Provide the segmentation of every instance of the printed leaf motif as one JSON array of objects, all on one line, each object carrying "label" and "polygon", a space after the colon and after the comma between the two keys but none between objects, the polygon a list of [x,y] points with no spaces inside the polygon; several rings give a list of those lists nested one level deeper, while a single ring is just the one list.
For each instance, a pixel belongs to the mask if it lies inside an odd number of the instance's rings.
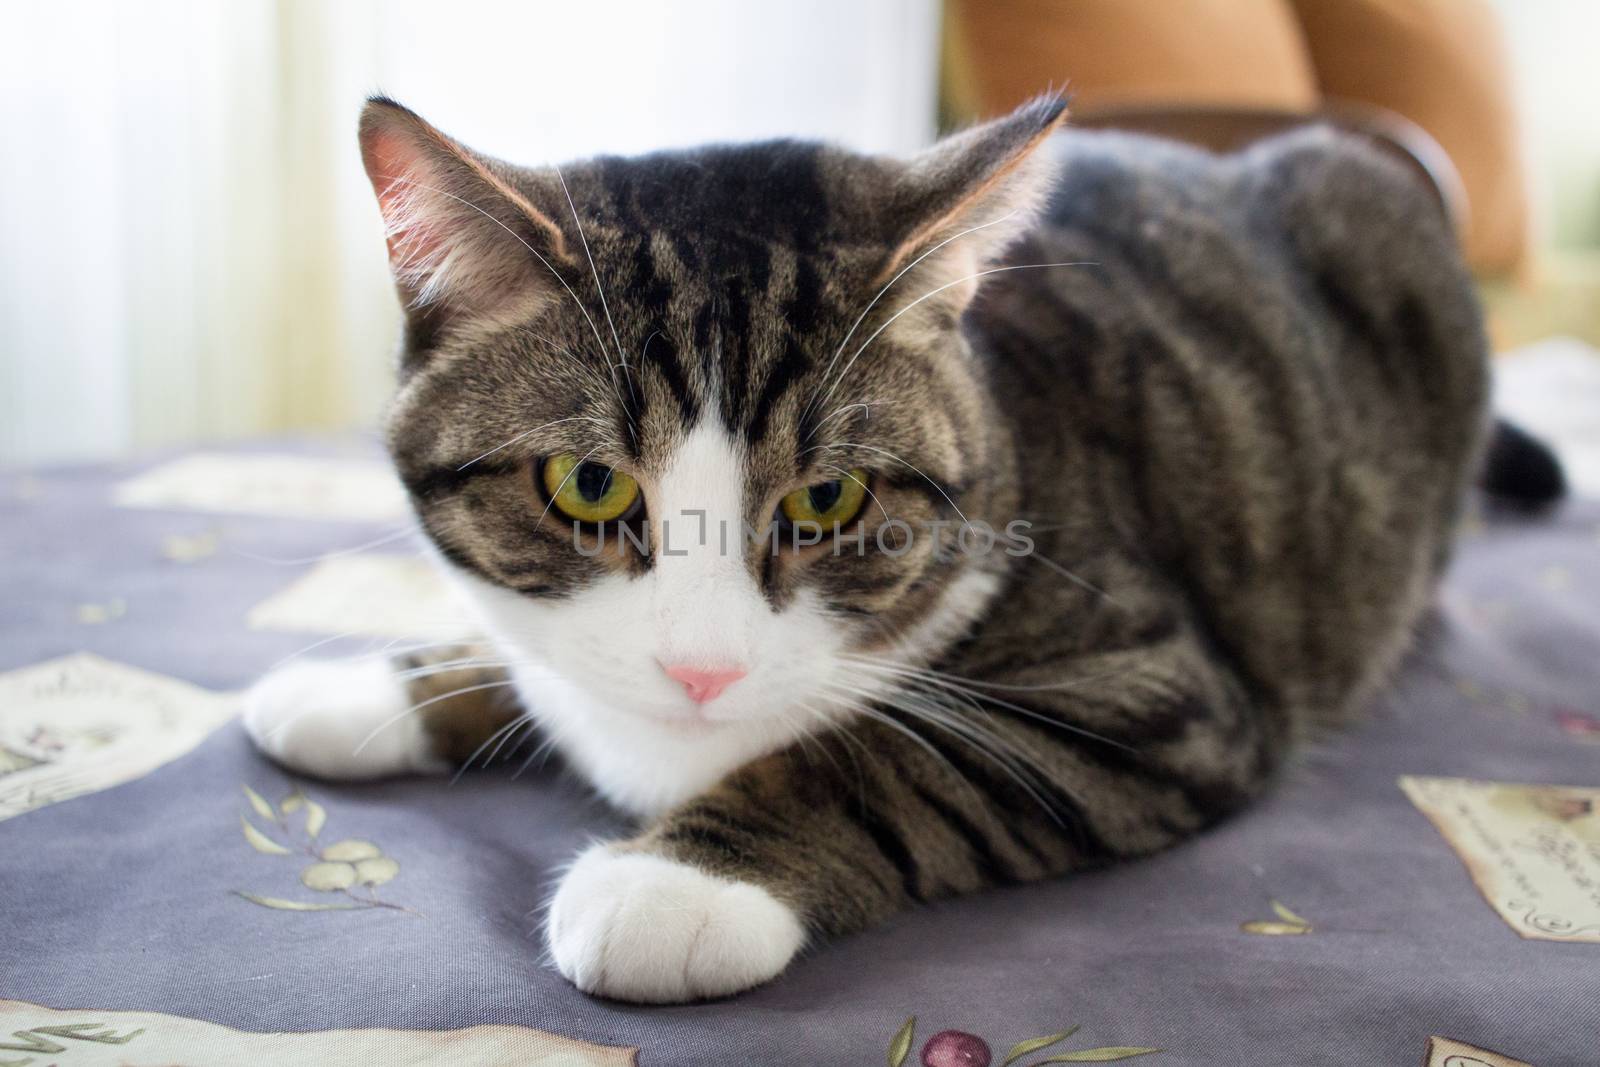
[{"label": "printed leaf motif", "polygon": [[352,864],[339,862],[319,862],[307,867],[301,872],[300,879],[303,885],[315,891],[334,892],[346,889],[357,882],[357,870]]},{"label": "printed leaf motif", "polygon": [[219,535],[214,531],[207,531],[195,535],[173,534],[164,535],[162,539],[162,554],[166,559],[181,563],[190,563],[216,554],[219,544]]},{"label": "printed leaf motif", "polygon": [[1156,1048],[1119,1046],[1104,1047],[1077,1051],[1061,1054],[1038,1061],[1033,1067],[1041,1067],[1045,1064],[1075,1062],[1109,1062],[1129,1059],[1163,1051]]},{"label": "printed leaf motif", "polygon": [[1311,923],[1291,910],[1276,899],[1270,901],[1271,908],[1280,921],[1251,921],[1240,924],[1241,932],[1260,935],[1302,935],[1311,933],[1314,929]]},{"label": "printed leaf motif", "polygon": [[357,883],[374,887],[391,881],[399,872],[399,863],[388,857],[380,857],[357,862],[354,867]]},{"label": "printed leaf motif", "polygon": [[[106,1044],[125,1044],[144,1032],[142,1028],[133,1030],[120,1036],[114,1030],[98,1022],[35,1027],[31,1033]],[[104,1030],[97,1034],[86,1032],[93,1030]]]},{"label": "printed leaf motif", "polygon": [[251,806],[258,816],[266,820],[276,822],[277,816],[272,805],[268,802],[248,785],[241,786],[248,799]]},{"label": "printed leaf motif", "polygon": [[85,624],[102,624],[123,617],[127,610],[126,600],[119,598],[114,598],[106,604],[92,603],[79,604],[76,611],[78,622]]},{"label": "printed leaf motif", "polygon": [[322,911],[359,910],[363,905],[352,903],[306,903],[259,895],[235,890],[235,894],[251,902],[265,907],[289,911]]},{"label": "printed leaf motif", "polygon": [[1299,916],[1277,900],[1271,900],[1271,908],[1278,917],[1288,923],[1303,925],[1309,929],[1311,925],[1310,921]]},{"label": "printed leaf motif", "polygon": [[916,1017],[911,1015],[906,1021],[892,1040],[888,1049],[887,1060],[889,1067],[901,1067],[908,1056],[913,1042]]},{"label": "printed leaf motif", "polygon": [[284,814],[293,814],[305,809],[306,815],[305,829],[308,836],[314,839],[318,836],[326,821],[326,810],[319,804],[298,791],[284,800],[279,807]]},{"label": "printed leaf motif", "polygon": [[1576,740],[1594,742],[1600,742],[1600,718],[1572,708],[1558,708],[1555,713],[1556,722],[1565,733]]},{"label": "printed leaf motif", "polygon": [[315,892],[333,895],[337,903],[315,903],[233,889],[234,894],[259,906],[298,912],[387,909],[416,916],[421,914],[406,906],[380,898],[378,888],[394,880],[400,873],[400,863],[384,854],[380,846],[364,838],[344,838],[319,849],[318,840],[328,817],[327,811],[299,788],[281,798],[277,807],[248,785],[240,786],[257,820],[269,820],[271,835],[260,828],[249,812],[238,815],[245,841],[259,853],[288,857],[299,865],[299,884]]},{"label": "printed leaf motif", "polygon": [[306,830],[308,835],[314,839],[319,835],[326,821],[326,811],[322,806],[314,801],[307,799],[306,804],[307,813]]},{"label": "printed leaf motif", "polygon": [[381,849],[375,844],[369,841],[358,839],[345,839],[328,846],[319,854],[324,861],[351,862],[377,858],[382,855]]},{"label": "printed leaf motif", "polygon": [[1022,1057],[1060,1042],[1071,1036],[1080,1029],[1080,1025],[1073,1025],[1066,1030],[1054,1035],[1022,1041],[1013,1047],[999,1067],[1006,1067]]},{"label": "printed leaf motif", "polygon": [[245,839],[257,851],[265,854],[278,855],[289,854],[290,850],[279,844],[255,828],[245,817],[241,815],[240,822]]},{"label": "printed leaf motif", "polygon": [[[26,1043],[16,1043],[10,1042],[0,1043],[0,1050],[52,1054],[66,1051],[66,1046],[42,1038],[29,1031],[18,1030],[12,1036]],[[26,1060],[22,1063],[31,1063],[31,1060]]]}]

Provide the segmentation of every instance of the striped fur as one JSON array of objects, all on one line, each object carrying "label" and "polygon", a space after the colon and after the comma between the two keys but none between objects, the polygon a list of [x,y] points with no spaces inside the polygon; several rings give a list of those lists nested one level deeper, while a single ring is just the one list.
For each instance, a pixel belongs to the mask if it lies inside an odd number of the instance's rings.
[{"label": "striped fur", "polygon": [[[742,563],[774,617],[811,603],[836,637],[828,669],[861,688],[797,741],[765,740],[650,817],[614,854],[653,856],[771,894],[816,934],[845,935],[917,902],[1046,877],[1164,849],[1236,810],[1260,791],[1298,736],[1347,717],[1395,665],[1428,601],[1484,426],[1485,348],[1477,309],[1445,223],[1411,177],[1327,130],[1295,134],[1227,159],[1124,136],[1068,133],[1046,141],[1062,110],[1047,100],[905,163],[788,141],[586,162],[557,171],[506,167],[454,147],[411,153],[485,213],[445,215],[480,256],[497,226],[514,234],[474,276],[519,280],[527,300],[454,298],[452,284],[401,272],[412,304],[390,437],[396,465],[441,556],[474,590],[574,613],[603,582],[639,583],[664,561],[653,553],[577,554],[570,525],[547,516],[528,473],[540,454],[590,451],[651,487],[694,427],[719,426],[741,455],[746,519],[763,522],[782,492],[849,467],[869,470],[875,497],[861,522],[869,535],[889,519],[1031,521],[1031,555],[906,553],[749,552]],[[518,711],[465,697],[426,709],[442,751],[461,758]],[[425,129],[409,112],[376,102],[366,124],[392,138]],[[584,987],[652,1000],[695,995],[619,984],[615,976]],[[518,686],[529,713],[541,718],[542,683],[530,675]],[[780,713],[790,692],[757,694]],[[457,154],[496,179],[474,179]]]}]

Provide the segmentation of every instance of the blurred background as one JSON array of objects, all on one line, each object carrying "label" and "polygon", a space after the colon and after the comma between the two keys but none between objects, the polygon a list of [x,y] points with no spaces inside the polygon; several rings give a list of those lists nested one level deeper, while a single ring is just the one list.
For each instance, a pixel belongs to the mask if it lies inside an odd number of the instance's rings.
[{"label": "blurred background", "polygon": [[1415,158],[1454,210],[1469,259],[1483,284],[1497,347],[1543,353],[1545,370],[1518,386],[1515,404],[1555,406],[1600,449],[1600,122],[1595,121],[1600,5],[1592,0],[884,0],[584,2],[309,0],[60,0],[47,4],[1,1],[0,111],[7,140],[0,169],[0,465],[119,456],[159,446],[295,432],[372,428],[387,398],[399,315],[386,273],[380,222],[357,158],[353,126],[363,96],[382,89],[473,147],[523,164],[716,140],[798,135],[899,154],[1047,88],[1068,89],[1083,123],[1151,128],[1207,143],[1233,143],[1280,122],[1329,113],[1371,126]]}]

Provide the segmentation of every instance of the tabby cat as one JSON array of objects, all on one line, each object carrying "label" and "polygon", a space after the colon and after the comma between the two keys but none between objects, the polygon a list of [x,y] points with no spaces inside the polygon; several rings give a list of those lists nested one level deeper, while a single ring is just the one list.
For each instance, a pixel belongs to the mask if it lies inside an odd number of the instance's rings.
[{"label": "tabby cat", "polygon": [[347,780],[458,767],[527,715],[573,769],[640,824],[636,837],[588,847],[565,872],[548,910],[546,937],[556,967],[582,990],[631,1001],[668,1002],[730,994],[773,978],[807,943],[859,930],[916,903],[1149,854],[1199,832],[1256,796],[1300,736],[1348,717],[1397,664],[1427,604],[1485,436],[1486,356],[1479,311],[1441,211],[1416,179],[1363,144],[1325,129],[1290,134],[1229,157],[1117,134],[1057,133],[1065,107],[1045,98],[903,161],[788,140],[522,169],[473,153],[391,100],[372,100],[359,132],[406,318],[389,449],[440,565],[476,607],[491,644],[378,659],[295,663],[268,674],[250,693],[245,722],[262,751],[298,772]]}]

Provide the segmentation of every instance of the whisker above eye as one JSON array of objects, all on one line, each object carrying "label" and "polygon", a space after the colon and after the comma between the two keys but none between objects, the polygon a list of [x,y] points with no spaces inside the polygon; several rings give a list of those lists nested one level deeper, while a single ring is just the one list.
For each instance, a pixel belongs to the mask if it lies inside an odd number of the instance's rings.
[{"label": "whisker above eye", "polygon": [[840,442],[832,444],[813,446],[801,451],[801,455],[824,448],[861,448],[884,455],[900,463],[914,472],[933,486],[963,521],[968,522],[967,518],[960,508],[940,484],[917,467],[890,450],[858,442]]},{"label": "whisker above eye", "polygon": [[603,426],[607,425],[604,421],[592,416],[585,416],[579,415],[554,420],[520,433],[492,449],[466,462],[456,469],[459,472],[540,431],[556,425],[577,421],[587,421]]},{"label": "whisker above eye", "polygon": [[987,269],[961,277],[930,290],[907,304],[878,327],[854,353],[822,396],[823,403],[830,399],[864,350],[895,321],[923,302],[944,291],[969,281],[995,274],[1019,270],[1083,266],[1099,266],[1097,262],[1087,261],[1062,262],[1029,264],[1017,264]]},{"label": "whisker above eye", "polygon": [[565,279],[542,254],[502,221],[480,206],[462,197],[403,175],[383,175],[385,181],[408,184],[451,199],[479,213],[509,234],[541,263],[557,279],[584,317],[601,348],[605,348],[603,340],[587,308],[572,289]]},{"label": "whisker above eye", "polygon": [[[934,245],[907,264],[882,287],[853,322],[841,340],[823,375],[823,380],[827,380],[849,340],[872,309],[893,286],[907,273],[934,253],[963,236],[1003,223],[1017,214],[1016,209],[997,219],[965,229]],[[814,403],[808,403],[802,413],[802,417],[811,411]]]},{"label": "whisker above eye", "polygon": [[824,470],[840,475],[860,484],[863,490],[879,508],[886,522],[893,520],[877,496],[867,483],[858,478],[850,471],[834,465],[824,465]]},{"label": "whisker above eye", "polygon": [[[594,280],[601,304],[616,346],[618,359],[629,384],[630,392],[637,406],[637,396],[627,362],[625,352],[609,309],[609,305],[573,199],[559,166],[553,166],[571,213]],[[630,414],[626,424],[637,450],[638,444],[637,437],[631,414],[633,409],[624,405]],[[616,381],[615,365],[611,365],[612,383],[617,390],[618,401],[622,400]]]},{"label": "whisker above eye", "polygon": [[574,464],[555,491],[550,494],[551,498],[547,503],[535,524],[534,530],[537,531],[541,526],[550,509],[554,506],[556,497],[569,480],[581,469],[584,463],[598,451],[600,446],[596,446],[586,453]]}]

